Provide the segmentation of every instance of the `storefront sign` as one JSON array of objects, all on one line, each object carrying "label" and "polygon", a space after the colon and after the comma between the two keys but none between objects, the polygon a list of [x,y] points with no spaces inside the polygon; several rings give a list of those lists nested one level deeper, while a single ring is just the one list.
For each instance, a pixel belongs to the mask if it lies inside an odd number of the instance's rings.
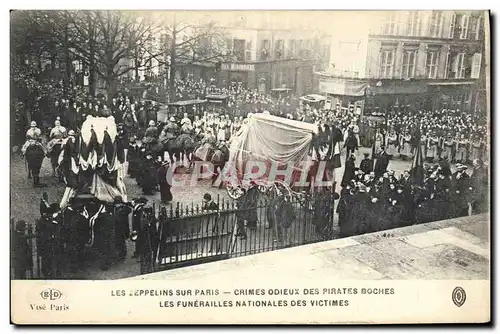
[{"label": "storefront sign", "polygon": [[253,64],[248,64],[228,63],[224,63],[226,64],[222,64],[222,70],[233,71],[255,71],[255,65]]}]

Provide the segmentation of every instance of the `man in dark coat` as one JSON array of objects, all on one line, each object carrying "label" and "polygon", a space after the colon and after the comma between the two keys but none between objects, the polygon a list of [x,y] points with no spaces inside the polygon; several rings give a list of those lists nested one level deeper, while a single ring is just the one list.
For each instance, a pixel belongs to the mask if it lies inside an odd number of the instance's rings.
[{"label": "man in dark coat", "polygon": [[381,151],[377,158],[375,165],[374,171],[375,173],[375,177],[379,177],[383,175],[386,171],[389,163],[389,155],[385,152],[385,147],[381,146]]},{"label": "man in dark coat", "polygon": [[470,177],[470,187],[469,189],[471,193],[472,214],[476,214],[485,212],[488,210],[488,206],[487,202],[488,198],[488,176],[481,160],[477,159],[473,161],[474,168],[472,173]]},{"label": "man in dark coat", "polygon": [[373,171],[373,160],[369,158],[369,153],[364,153],[364,158],[361,162],[359,168],[363,173],[368,174]]},{"label": "man in dark coat", "polygon": [[204,210],[211,211],[218,210],[218,204],[213,201],[212,197],[209,193],[205,193],[203,197],[203,204],[202,209]]},{"label": "man in dark coat", "polygon": [[351,155],[345,164],[345,169],[343,177],[341,183],[341,187],[345,187],[350,181],[354,179],[355,175],[356,168],[355,165],[355,156]]},{"label": "man in dark coat", "polygon": [[[137,235],[142,232],[141,231],[142,224],[141,221],[142,215],[144,208],[148,202],[148,201],[145,197],[141,197],[133,200],[132,219],[132,237],[138,238],[137,237]],[[132,257],[135,258],[139,256],[139,246],[137,242],[135,244],[135,249],[134,253]]]},{"label": "man in dark coat", "polygon": [[468,216],[468,203],[470,191],[469,188],[470,180],[469,176],[466,172],[467,166],[461,164],[457,164],[457,171],[452,175],[453,203],[455,213],[454,217]]},{"label": "man in dark coat", "polygon": [[439,164],[440,169],[441,167],[441,172],[444,176],[448,178],[450,177],[452,173],[451,172],[450,164],[447,159],[441,158]]},{"label": "man in dark coat", "polygon": [[115,222],[115,245],[117,253],[118,261],[124,261],[126,257],[127,253],[126,241],[130,236],[129,215],[132,211],[131,206],[124,203],[121,196],[116,196],[114,200],[114,212],[113,214]]},{"label": "man in dark coat", "polygon": [[141,184],[143,191],[144,195],[153,195],[155,189],[157,184],[157,169],[151,155],[146,156],[145,168],[141,171],[142,177]]},{"label": "man in dark coat", "polygon": [[170,165],[168,161],[169,160],[165,160],[159,168],[158,171],[158,182],[160,190],[161,200],[162,203],[166,204],[171,201],[172,201],[173,197],[171,191],[171,181],[173,181],[166,178],[170,175],[168,175],[168,172]]},{"label": "man in dark coat", "polygon": [[12,232],[11,247],[11,255],[12,259],[11,263],[13,266],[13,270],[12,274],[14,279],[27,279],[26,275],[28,270],[32,269],[33,265],[32,252],[27,240],[26,233],[26,223],[24,220],[20,220],[15,224],[15,228]]}]

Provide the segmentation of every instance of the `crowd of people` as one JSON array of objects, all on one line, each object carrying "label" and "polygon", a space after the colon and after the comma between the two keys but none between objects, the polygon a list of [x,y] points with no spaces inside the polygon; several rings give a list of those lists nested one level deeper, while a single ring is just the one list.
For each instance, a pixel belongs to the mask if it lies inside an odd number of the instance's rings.
[{"label": "crowd of people", "polygon": [[[227,148],[231,140],[245,125],[249,113],[266,112],[277,116],[316,124],[346,151],[345,171],[341,183],[340,198],[336,209],[341,236],[348,236],[413,224],[450,218],[488,211],[489,174],[488,167],[488,130],[486,120],[479,115],[463,111],[446,109],[439,111],[387,111],[384,118],[364,117],[353,110],[318,103],[295,105],[289,97],[278,97],[245,88],[241,83],[232,83],[224,87],[217,87],[215,83],[187,78],[175,81],[178,99],[203,98],[211,94],[227,96],[228,104],[215,108],[206,108],[194,114],[169,113],[164,122],[157,122],[160,107],[158,103],[120,93],[107,102],[105,96],[55,99],[44,112],[34,114],[28,132],[16,132],[23,139],[28,139],[24,146],[41,142],[44,133],[49,142],[45,148],[49,153],[52,146],[68,136],[76,136],[87,115],[107,117],[113,115],[118,126],[117,144],[127,151],[123,160],[128,162],[128,174],[135,179],[145,195],[150,195],[159,190],[162,203],[172,202],[173,197],[166,173],[174,157],[152,148],[184,134],[192,136],[196,144],[207,144],[220,149]],[[391,159],[411,159],[420,151],[427,163],[423,167],[423,179],[415,182],[415,170],[408,169],[399,175],[389,167]],[[358,166],[354,153],[362,146],[372,148],[372,153],[366,153]],[[117,243],[117,249],[123,249],[123,242],[131,232],[123,232]],[[347,145],[353,139],[354,146]],[[18,231],[24,230],[20,223]],[[117,200],[116,205],[124,205]]]},{"label": "crowd of people", "polygon": [[[488,204],[489,184],[488,166],[479,159],[474,160],[471,173],[467,173],[468,166],[459,163],[455,165],[456,172],[452,173],[449,161],[443,160],[438,164],[423,164],[422,177],[419,181],[415,179],[416,170],[406,170],[398,177],[394,171],[377,165],[378,159],[374,166],[369,154],[365,154],[365,158],[360,162],[359,167],[355,167],[355,157],[351,156],[346,163],[346,169],[341,184],[341,195],[337,208],[341,236],[349,236],[378,231],[419,223],[442,220],[456,217],[487,212],[489,208]],[[388,160],[384,147],[379,156],[387,164]]]}]

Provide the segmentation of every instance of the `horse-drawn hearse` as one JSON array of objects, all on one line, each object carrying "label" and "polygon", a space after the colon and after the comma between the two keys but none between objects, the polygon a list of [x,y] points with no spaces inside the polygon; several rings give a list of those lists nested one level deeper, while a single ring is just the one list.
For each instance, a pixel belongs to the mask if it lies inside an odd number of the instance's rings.
[{"label": "horse-drawn hearse", "polygon": [[132,204],[128,202],[123,170],[124,156],[123,147],[118,143],[117,128],[113,117],[96,117],[88,116],[84,122],[79,133],[72,133],[64,140],[57,164],[57,168],[62,174],[66,187],[61,200],[49,205],[47,196],[43,196],[40,205],[41,218],[37,221],[37,243],[38,255],[41,260],[42,273],[48,278],[55,278],[67,272],[73,271],[87,259],[97,262],[102,270],[107,270],[115,262],[123,259],[125,241],[130,235],[128,219],[118,219],[118,215],[127,216],[132,210]]},{"label": "horse-drawn hearse", "polygon": [[228,162],[224,171],[229,196],[237,199],[243,189],[256,185],[270,189],[274,187],[284,187],[291,195],[295,195],[327,190],[331,191],[334,184],[334,169],[327,157],[338,150],[337,146],[332,148],[329,135],[316,125],[275,116],[265,113],[248,115],[247,122],[242,128],[239,134],[232,138]]}]

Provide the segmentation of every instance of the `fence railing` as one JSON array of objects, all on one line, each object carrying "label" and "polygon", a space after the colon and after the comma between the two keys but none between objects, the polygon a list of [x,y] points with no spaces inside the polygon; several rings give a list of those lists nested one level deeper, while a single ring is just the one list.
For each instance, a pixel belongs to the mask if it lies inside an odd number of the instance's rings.
[{"label": "fence railing", "polygon": [[146,236],[147,241],[143,242],[141,261],[141,273],[159,271],[270,251],[331,239],[333,235],[333,211],[334,205],[333,194],[328,193],[287,201],[282,199],[261,197],[252,205],[243,207],[234,202],[226,201],[220,202],[216,211],[202,211],[197,207],[181,207],[165,209],[160,207],[158,221],[145,224],[139,233]]}]

